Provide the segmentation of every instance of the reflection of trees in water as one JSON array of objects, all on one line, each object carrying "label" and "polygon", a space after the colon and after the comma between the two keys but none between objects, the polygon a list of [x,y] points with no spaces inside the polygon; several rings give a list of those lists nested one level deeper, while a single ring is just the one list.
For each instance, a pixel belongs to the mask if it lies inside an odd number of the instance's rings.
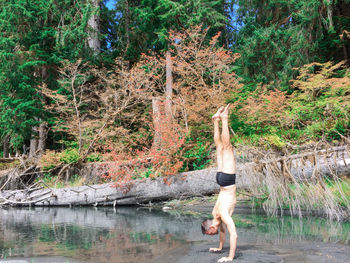
[{"label": "reflection of trees in water", "polygon": [[[177,223],[171,223],[171,216],[161,212],[138,211],[134,209],[121,209],[115,212],[111,209],[96,210],[92,209],[66,209],[38,209],[30,210],[26,209],[10,210],[6,211],[0,210],[0,243],[4,244],[2,248],[3,256],[15,256],[19,257],[42,256],[48,255],[53,256],[68,256],[85,260],[91,262],[143,262],[163,255],[183,246],[182,236],[175,237],[185,231],[179,230],[181,221]],[[16,244],[15,240],[21,241]]]},{"label": "reflection of trees in water", "polygon": [[51,225],[43,225],[36,231],[35,235],[40,242],[56,242],[61,247],[69,250],[80,249],[89,249],[92,247],[92,243],[97,241],[98,237],[105,236],[109,235],[109,230],[105,229],[89,228],[84,229],[83,227],[66,224],[55,225],[53,224]]},{"label": "reflection of trees in water", "polygon": [[0,226],[0,243],[1,253],[0,258],[5,258],[12,255],[17,253],[24,254],[27,252],[28,248],[27,249],[28,240],[32,239],[33,235],[36,231],[34,226],[30,224],[25,223],[16,221],[16,217],[11,212],[8,217],[5,215],[1,215]]},{"label": "reflection of trees in water", "polygon": [[252,228],[257,232],[263,234],[262,238],[271,240],[277,243],[293,243],[302,240],[330,242],[337,242],[346,244],[350,243],[350,222],[342,222],[330,221],[324,218],[310,217],[299,218],[287,216],[283,217],[270,217],[252,214],[250,215],[234,215],[234,220],[237,228]]},{"label": "reflection of trees in water", "polygon": [[[89,208],[57,208],[53,209],[45,208],[26,209],[14,209],[0,210],[0,257],[9,256],[27,257],[36,256],[65,256],[91,262],[127,263],[132,262],[171,262],[164,258],[170,254],[175,255],[178,249],[182,255],[188,246],[187,240],[203,240],[207,238],[201,235],[199,225],[201,219],[177,214],[171,214],[147,209],[121,208],[114,210],[110,208],[101,208],[97,209]],[[302,240],[311,242],[315,240],[349,243],[350,223],[342,223],[332,222],[319,218],[305,218],[301,219],[289,217],[267,217],[259,215],[234,215],[234,219],[240,235],[240,242],[259,243],[273,242],[278,244],[289,243],[296,243]]]}]

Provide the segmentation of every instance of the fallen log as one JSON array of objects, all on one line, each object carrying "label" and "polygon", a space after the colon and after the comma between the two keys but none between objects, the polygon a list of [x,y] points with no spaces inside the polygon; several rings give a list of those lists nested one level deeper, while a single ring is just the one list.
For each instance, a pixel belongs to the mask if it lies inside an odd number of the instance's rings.
[{"label": "fallen log", "polygon": [[28,205],[43,206],[69,206],[92,205],[134,205],[170,199],[179,199],[189,197],[213,194],[219,189],[215,181],[215,169],[205,169],[205,170],[183,173],[167,178],[167,183],[161,178],[140,180],[136,180],[122,187],[115,187],[113,183],[94,185],[88,185],[76,187],[57,189],[40,189],[35,191],[29,192],[25,190],[5,191],[0,193],[0,201],[4,204],[19,205],[24,206]]}]

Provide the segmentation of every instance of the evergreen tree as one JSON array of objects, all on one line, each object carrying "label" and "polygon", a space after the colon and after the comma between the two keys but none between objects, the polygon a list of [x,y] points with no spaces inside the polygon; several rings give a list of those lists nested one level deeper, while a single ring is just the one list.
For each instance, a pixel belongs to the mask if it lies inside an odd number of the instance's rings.
[{"label": "evergreen tree", "polygon": [[[136,61],[141,53],[164,50],[167,47],[168,30],[183,31],[191,26],[202,24],[204,28],[211,27],[210,31],[207,37],[209,39],[216,34],[218,30],[221,31],[225,29],[227,21],[224,10],[226,1],[200,0],[141,0],[137,1],[121,0],[116,3],[115,11],[117,22],[117,29],[115,32],[116,40],[112,42],[112,47],[121,55],[132,63]],[[224,43],[223,39],[220,43]]]},{"label": "evergreen tree", "polygon": [[[57,69],[64,58],[74,61],[82,57],[86,60],[93,59],[96,52],[96,45],[91,46],[87,40],[91,40],[91,30],[88,25],[88,21],[99,10],[96,10],[98,1],[50,1],[40,0],[36,1],[16,0],[0,0],[0,120],[1,136],[6,139],[10,134],[10,142],[14,148],[22,148],[23,143],[36,139],[46,124],[40,126],[48,121],[49,116],[44,104],[50,103],[40,89],[45,86],[69,96],[62,87],[59,91],[57,80]],[[34,152],[39,142],[31,141]],[[98,39],[94,31],[94,44]],[[40,148],[45,144],[39,143]]]},{"label": "evergreen tree", "polygon": [[49,68],[44,66],[48,65],[47,61],[55,59],[46,52],[51,47],[54,40],[54,31],[47,24],[49,19],[50,9],[50,3],[46,1],[37,1],[34,3],[30,1],[20,0],[13,0],[9,1],[1,0],[0,5],[0,71],[1,127],[2,135],[10,135],[11,144],[16,148],[22,145],[24,141],[30,137],[32,132],[32,127],[39,125],[39,119],[44,117],[43,102],[43,98],[40,93],[39,86],[43,76],[47,79],[47,74],[42,72]]},{"label": "evergreen tree", "polygon": [[341,40],[339,36],[350,24],[350,1],[346,0],[339,1],[327,0],[304,0],[282,1],[278,0],[256,1],[231,1],[238,5],[237,14],[237,31],[235,35],[234,44],[235,51],[241,53],[240,65],[241,75],[249,82],[255,83],[259,82],[266,83],[273,82],[277,85],[281,83],[287,86],[287,82],[295,73],[294,68],[313,61],[320,61],[348,59],[344,54],[344,44],[346,50],[350,48],[350,42]]}]

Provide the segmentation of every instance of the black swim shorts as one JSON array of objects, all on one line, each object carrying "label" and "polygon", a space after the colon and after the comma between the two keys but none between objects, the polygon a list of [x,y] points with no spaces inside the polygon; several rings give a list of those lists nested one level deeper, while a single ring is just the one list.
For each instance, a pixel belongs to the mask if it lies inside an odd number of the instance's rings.
[{"label": "black swim shorts", "polygon": [[222,187],[233,185],[235,184],[236,178],[236,174],[229,174],[221,172],[217,172],[216,176],[216,180],[218,184]]}]

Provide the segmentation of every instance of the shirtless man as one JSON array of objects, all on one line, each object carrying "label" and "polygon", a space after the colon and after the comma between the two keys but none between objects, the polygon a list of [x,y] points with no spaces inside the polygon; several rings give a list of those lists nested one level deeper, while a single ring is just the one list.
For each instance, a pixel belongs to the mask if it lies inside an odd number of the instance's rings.
[{"label": "shirtless man", "polygon": [[[217,182],[220,186],[220,190],[217,201],[212,212],[213,220],[206,219],[202,224],[202,230],[203,234],[213,235],[218,233],[220,229],[220,242],[218,248],[210,248],[209,251],[214,252],[221,251],[226,237],[226,227],[229,233],[230,247],[229,256],[220,258],[218,262],[232,262],[235,254],[237,239],[237,234],[234,222],[233,223],[232,216],[236,202],[236,189],[235,180],[236,164],[235,162],[233,148],[230,142],[228,123],[229,104],[224,108],[222,106],[212,118],[214,123],[214,140],[217,152],[217,162],[218,168],[216,178]],[[222,132],[220,137],[219,124],[220,119],[222,122]]]}]

